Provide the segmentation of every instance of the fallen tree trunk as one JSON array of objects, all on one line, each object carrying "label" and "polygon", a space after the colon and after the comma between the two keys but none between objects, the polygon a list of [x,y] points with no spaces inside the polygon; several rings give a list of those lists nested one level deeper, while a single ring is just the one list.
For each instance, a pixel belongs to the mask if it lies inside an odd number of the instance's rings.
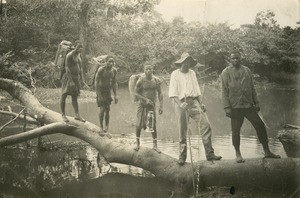
[{"label": "fallen tree trunk", "polygon": [[278,132],[277,137],[280,141],[281,142],[288,157],[294,157],[299,158],[300,156],[300,131],[299,127],[298,129],[294,127],[289,127],[289,128],[281,130]]},{"label": "fallen tree trunk", "polygon": [[[127,143],[121,143],[116,140],[99,136],[99,128],[95,125],[89,122],[83,123],[70,118],[68,124],[63,123],[60,114],[46,108],[33,96],[29,90],[19,83],[11,80],[0,78],[0,89],[5,90],[24,104],[27,108],[27,112],[33,117],[43,124],[48,124],[48,125],[16,135],[3,138],[0,141],[0,146],[6,146],[44,135],[55,133],[61,133],[76,137],[87,142],[97,149],[102,156],[110,162],[119,163],[136,166],[152,172],[156,176],[164,180],[174,183],[184,183],[190,187],[194,178],[192,172],[192,167],[190,163],[186,163],[183,167],[177,164],[177,160],[163,153],[159,154],[153,150],[143,147],[137,152],[132,148],[135,146]],[[209,161],[199,162],[194,168],[197,173],[199,170],[200,186],[225,186],[246,187],[259,185],[268,188],[272,188],[276,186],[277,190],[283,190],[287,186],[295,186],[299,185],[299,175],[300,159],[251,159],[242,164],[237,164],[232,160],[223,160],[219,162],[207,162]],[[277,188],[279,183],[282,188]]]}]

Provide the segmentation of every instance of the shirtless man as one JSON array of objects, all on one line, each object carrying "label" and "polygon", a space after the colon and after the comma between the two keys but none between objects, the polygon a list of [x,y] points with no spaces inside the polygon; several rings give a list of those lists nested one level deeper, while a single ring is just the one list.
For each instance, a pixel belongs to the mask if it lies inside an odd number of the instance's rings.
[{"label": "shirtless man", "polygon": [[[105,59],[107,60],[105,65],[99,68],[96,74],[95,81],[95,86],[97,97],[97,103],[98,107],[100,107],[99,119],[100,123],[100,132],[108,132],[109,121],[110,117],[109,113],[110,111],[110,105],[113,100],[111,96],[111,90],[113,91],[115,104],[119,103],[118,102],[117,93],[117,85],[116,78],[117,70],[113,67],[115,63],[113,57],[109,56]],[[103,128],[103,122],[105,116],[105,128]]]},{"label": "shirtless man", "polygon": [[80,83],[83,79],[81,62],[80,53],[82,49],[82,44],[78,42],[77,41],[75,48],[75,49],[68,53],[66,57],[65,68],[66,71],[62,77],[62,93],[60,103],[60,105],[62,113],[62,118],[64,122],[69,122],[68,118],[66,117],[65,110],[65,101],[68,95],[71,95],[72,99],[72,105],[74,109],[75,113],[75,120],[78,120],[84,122],[86,121],[80,116],[79,112],[78,101],[78,97],[80,94]]},{"label": "shirtless man", "polygon": [[153,130],[152,134],[153,142],[153,149],[159,153],[161,153],[161,152],[157,147],[157,139],[156,120],[155,107],[156,97],[156,93],[158,93],[158,97],[160,105],[159,108],[159,114],[160,116],[163,112],[163,97],[159,80],[158,81],[157,77],[153,76],[153,66],[148,64],[147,63],[144,67],[144,71],[145,75],[141,76],[137,82],[135,88],[135,95],[139,100],[137,111],[136,134],[136,145],[135,150],[138,151],[140,147],[140,136],[142,128],[146,129],[147,117],[147,115],[149,111],[153,111],[154,115],[153,124]]}]

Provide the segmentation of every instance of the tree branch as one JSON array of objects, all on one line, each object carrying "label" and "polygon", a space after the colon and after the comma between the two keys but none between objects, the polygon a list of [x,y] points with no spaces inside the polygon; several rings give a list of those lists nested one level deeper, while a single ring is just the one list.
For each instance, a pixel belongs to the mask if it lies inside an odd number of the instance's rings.
[{"label": "tree branch", "polygon": [[0,126],[0,131],[1,131],[7,126],[16,120],[22,113],[26,108],[23,108],[19,113],[18,115],[17,113],[17,116],[5,124],[1,127]]},{"label": "tree branch", "polygon": [[[24,120],[24,115],[21,115],[21,113],[18,117],[18,114],[14,112],[12,112],[0,110],[0,114],[8,115],[9,116],[13,116],[15,118],[16,116],[18,120],[19,119]],[[31,124],[37,124],[35,125],[39,124],[36,119],[35,119],[31,117],[26,116],[26,122],[30,123]]]},{"label": "tree branch", "polygon": [[[99,136],[99,127],[89,122],[84,123],[70,118],[68,124],[64,123],[60,114],[46,108],[30,93],[32,92],[16,81],[0,78],[0,89],[4,89],[14,97],[18,99],[26,106],[28,114],[36,118],[40,122],[48,125],[36,129],[12,136],[6,137],[0,140],[0,146],[5,146],[21,142],[44,135],[56,133],[62,133],[67,135],[76,137],[88,143],[97,149],[101,155],[111,163],[118,163],[136,166],[149,171],[159,178],[173,183],[184,184],[191,187],[193,179],[198,179],[191,173],[192,167],[190,163],[186,163],[182,166],[178,165],[177,159],[163,153],[160,154],[152,149],[141,147],[138,152],[133,149],[135,145],[121,142],[116,139],[111,139]],[[223,160],[216,162],[206,161],[198,162],[195,171],[199,171],[199,179],[201,187],[206,186],[233,186],[237,188],[252,188],[257,189],[257,187],[284,191],[290,188],[296,189],[295,186],[299,185],[300,167],[300,159],[294,158],[286,158],[284,159],[247,159],[246,163],[237,163],[233,160]]]}]

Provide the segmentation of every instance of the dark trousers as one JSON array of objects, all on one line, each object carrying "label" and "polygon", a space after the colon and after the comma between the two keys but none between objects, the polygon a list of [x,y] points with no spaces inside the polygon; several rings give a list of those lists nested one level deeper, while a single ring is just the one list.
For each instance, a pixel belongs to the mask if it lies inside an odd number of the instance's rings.
[{"label": "dark trousers", "polygon": [[259,141],[264,145],[268,143],[268,139],[266,130],[265,125],[261,118],[259,116],[257,112],[252,108],[235,108],[237,109],[232,109],[231,119],[232,137],[232,142],[234,147],[239,147],[240,145],[240,130],[245,118],[247,118],[253,126],[255,129],[258,136]]}]

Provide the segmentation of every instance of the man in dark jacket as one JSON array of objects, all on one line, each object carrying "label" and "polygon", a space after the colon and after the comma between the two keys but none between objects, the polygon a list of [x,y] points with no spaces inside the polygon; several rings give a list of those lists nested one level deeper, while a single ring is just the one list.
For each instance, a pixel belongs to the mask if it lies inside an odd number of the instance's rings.
[{"label": "man in dark jacket", "polygon": [[252,74],[249,68],[241,65],[240,60],[240,53],[237,51],[231,54],[231,65],[226,68],[222,71],[221,77],[222,81],[222,100],[225,110],[226,116],[231,118],[232,138],[232,142],[236,152],[236,163],[243,163],[244,161],[240,151],[240,130],[244,120],[244,117],[248,119],[254,127],[257,133],[258,138],[262,145],[265,153],[265,158],[280,158],[280,156],[272,153],[269,148],[268,143],[268,138],[264,122],[262,120],[258,114],[260,110],[259,103],[257,98],[257,94],[254,86]]}]

